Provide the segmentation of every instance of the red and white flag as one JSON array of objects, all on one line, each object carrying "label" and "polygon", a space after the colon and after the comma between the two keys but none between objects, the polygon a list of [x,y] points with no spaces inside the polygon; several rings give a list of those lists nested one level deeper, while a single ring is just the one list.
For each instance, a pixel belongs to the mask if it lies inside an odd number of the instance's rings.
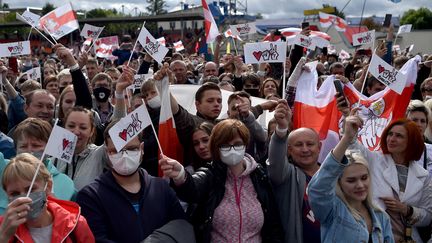
[{"label": "red and white flag", "polygon": [[371,60],[368,71],[378,80],[382,83],[390,88],[399,94],[401,94],[405,86],[406,82],[406,76],[401,72],[400,72],[395,68],[382,59],[374,53]]},{"label": "red and white flag", "polygon": [[141,29],[140,33],[137,39],[141,44],[142,46],[150,56],[152,56],[154,60],[161,64],[163,59],[166,55],[168,53],[168,49],[164,46],[152,36],[148,30],[143,25]]},{"label": "red and white flag", "polygon": [[204,23],[205,30],[206,42],[209,43],[213,42],[219,34],[218,28],[214,19],[208,6],[206,2],[206,0],[201,0],[205,18]]},{"label": "red and white flag", "polygon": [[56,158],[71,164],[74,153],[77,141],[77,136],[73,133],[55,124],[53,129],[51,133],[45,148],[44,154],[50,155]]},{"label": "red and white flag", "polygon": [[[340,112],[337,110],[336,103],[334,96],[336,92],[333,82],[335,76],[329,76],[322,84],[319,90],[316,89],[318,80],[316,69],[311,67],[312,73],[304,72],[298,82],[293,112],[293,120],[294,128],[306,127],[314,129],[319,135],[322,145],[319,160],[321,163],[325,157],[334,147],[339,140],[338,132],[342,125]],[[361,97],[359,115],[363,118],[364,124],[362,128],[359,132],[358,138],[361,143],[371,150],[378,150],[382,132],[387,125],[392,121],[405,115],[406,108],[410,100],[411,96],[417,76],[418,63],[421,59],[418,55],[408,61],[402,68],[400,72],[407,76],[406,83],[403,91],[400,95],[388,87],[370,97],[365,97],[350,84],[344,86],[344,92],[350,104],[354,107],[358,106],[359,97]]]},{"label": "red and white flag", "polygon": [[87,24],[86,23],[81,31],[80,36],[84,36],[82,37],[87,38],[97,39],[103,30],[105,26],[101,27],[91,25]]},{"label": "red and white flag", "polygon": [[320,21],[321,27],[326,28],[330,27],[332,25],[334,26],[336,30],[341,32],[345,32],[347,26],[347,22],[344,19],[337,16],[321,12],[319,12]]},{"label": "red and white flag", "polygon": [[179,52],[185,49],[183,44],[181,40],[180,40],[177,42],[173,43],[174,47],[177,53],[178,52]]},{"label": "red and white flag", "polygon": [[157,39],[156,39],[161,45],[166,46],[166,41],[165,37],[161,37]]},{"label": "red and white flag", "polygon": [[242,39],[237,35],[235,35],[233,34],[231,29],[228,29],[228,30],[224,32],[224,35],[227,39],[229,37],[240,40],[241,41]]},{"label": "red and white flag", "polygon": [[[163,154],[171,158],[173,158],[182,163],[183,159],[183,149],[177,135],[176,128],[171,108],[170,94],[169,85],[169,80],[165,77],[162,82],[158,82],[159,87],[158,88],[160,94],[161,102],[160,116],[159,121],[158,138],[162,149]],[[162,172],[159,166],[159,176],[162,176]],[[159,155],[161,152],[159,150]]]},{"label": "red and white flag", "polygon": [[58,40],[65,35],[69,34],[76,29],[79,29],[79,25],[75,14],[70,3],[68,3],[58,8],[41,17],[39,22],[40,28],[44,30],[54,38]]},{"label": "red and white flag", "polygon": [[119,46],[118,43],[118,36],[108,36],[110,37],[105,37],[97,39],[94,43],[94,47],[95,53],[97,57],[112,59],[118,58],[112,55],[112,51]]}]

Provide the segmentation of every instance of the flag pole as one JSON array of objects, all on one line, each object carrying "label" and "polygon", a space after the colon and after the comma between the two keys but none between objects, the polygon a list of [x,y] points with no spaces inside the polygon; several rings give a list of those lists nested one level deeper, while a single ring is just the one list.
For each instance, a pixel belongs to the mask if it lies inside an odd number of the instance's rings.
[{"label": "flag pole", "polygon": [[237,57],[238,53],[236,45],[236,39],[235,41],[234,37],[231,36],[231,38],[233,42],[234,47],[236,54]]},{"label": "flag pole", "polygon": [[367,76],[369,72],[370,68],[370,64],[372,60],[372,59],[375,54],[377,48],[375,48],[372,54],[372,56],[369,62],[369,65],[366,71],[365,76],[363,80],[362,89],[361,87],[360,94],[358,104],[358,106],[360,106],[361,96],[362,92],[363,93],[367,78]]},{"label": "flag pole", "polygon": [[[164,154],[159,140],[158,138],[158,134],[156,132],[154,127],[153,122],[150,122],[150,124],[151,126],[156,139],[159,149],[161,152],[161,154]],[[142,99],[143,105],[146,105],[145,101],[143,100],[145,99]]]},{"label": "flag pole", "polygon": [[[47,149],[44,149],[44,151],[41,157],[40,162],[37,167],[34,175],[32,179],[32,181],[29,187],[28,191],[26,195],[26,197],[29,197],[29,193],[30,194],[35,181],[40,169],[41,165],[43,162],[43,160],[45,156],[45,150]],[[58,118],[57,117],[53,126],[54,127],[56,126],[58,122]]]},{"label": "flag pole", "polygon": [[[127,63],[127,65],[128,67],[131,60],[135,49],[137,44],[139,35],[138,36],[132,49],[131,52],[130,56]],[[144,28],[145,28],[145,24],[146,22],[145,20],[140,30],[141,33],[143,27]]]},{"label": "flag pole", "polygon": [[27,40],[29,40],[33,29],[33,26],[32,26],[29,33]]},{"label": "flag pole", "polygon": [[51,34],[44,24],[42,24],[42,26],[46,32],[50,35],[53,40],[55,44],[58,44],[56,40]]}]

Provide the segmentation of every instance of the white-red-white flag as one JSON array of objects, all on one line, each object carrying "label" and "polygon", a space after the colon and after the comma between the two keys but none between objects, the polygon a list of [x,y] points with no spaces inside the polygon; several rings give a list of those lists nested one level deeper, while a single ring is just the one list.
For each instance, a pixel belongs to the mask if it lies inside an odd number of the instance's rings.
[{"label": "white-red-white flag", "polygon": [[46,144],[44,153],[52,156],[58,159],[66,162],[71,164],[74,153],[77,141],[77,136],[72,132],[61,127],[56,124],[53,129],[48,140],[47,144]]},{"label": "white-red-white flag", "polygon": [[[169,81],[166,76],[162,81],[157,83],[161,101],[161,105],[159,122],[158,137],[162,149],[159,153],[163,152],[163,154],[171,158],[173,158],[182,163],[183,159],[183,149],[177,135],[176,128],[171,108],[170,94],[169,85]],[[159,176],[163,175],[161,170],[159,166]]]},{"label": "white-red-white flag", "polygon": [[319,15],[321,27],[326,28],[327,28],[333,25],[337,31],[343,32],[345,31],[348,24],[347,23],[344,19],[337,16],[321,12],[319,12]]},{"label": "white-red-white flag", "polygon": [[119,46],[118,43],[118,37],[116,36],[108,36],[110,37],[106,37],[100,38],[94,41],[94,43],[93,47],[95,51],[97,57],[112,59],[118,58],[112,55],[112,51]]},{"label": "white-red-white flag", "polygon": [[224,35],[227,39],[229,37],[240,40],[241,41],[242,39],[237,35],[235,35],[233,34],[231,29],[228,29],[228,30],[224,32]]},{"label": "white-red-white flag", "polygon": [[371,60],[368,71],[378,80],[382,83],[390,88],[399,94],[401,94],[405,86],[406,80],[406,76],[395,68],[382,59],[374,53]]},{"label": "white-red-white flag", "polygon": [[75,14],[70,3],[68,3],[58,8],[41,17],[39,22],[40,28],[44,30],[54,38],[58,40],[65,35],[66,35],[77,29],[79,29],[79,25]]},{"label": "white-red-white flag", "polygon": [[218,28],[209,8],[206,2],[206,0],[201,0],[204,13],[204,19],[205,17],[204,24],[205,30],[206,42],[209,43],[213,42],[219,34]]},{"label": "white-red-white flag", "polygon": [[168,53],[168,49],[164,46],[152,36],[148,30],[143,26],[142,27],[140,33],[137,39],[140,42],[142,46],[150,56],[152,56],[154,60],[161,64],[163,59],[166,55]]},{"label": "white-red-white flag", "polygon": [[81,31],[80,36],[84,36],[82,37],[87,38],[97,39],[103,30],[105,26],[101,27],[91,25],[87,24],[86,23]]},{"label": "white-red-white flag", "polygon": [[161,37],[157,39],[156,39],[161,45],[166,46],[166,41],[165,37]]},{"label": "white-red-white flag", "polygon": [[178,52],[179,52],[185,49],[183,44],[181,40],[180,40],[177,42],[173,43],[174,47],[177,53]]}]

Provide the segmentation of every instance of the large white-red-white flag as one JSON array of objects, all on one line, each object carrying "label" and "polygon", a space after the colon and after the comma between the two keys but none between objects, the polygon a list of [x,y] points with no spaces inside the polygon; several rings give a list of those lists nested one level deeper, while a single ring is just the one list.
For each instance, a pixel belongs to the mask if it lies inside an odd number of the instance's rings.
[{"label": "large white-red-white flag", "polygon": [[337,31],[343,32],[345,31],[348,24],[347,23],[344,19],[337,16],[321,12],[319,12],[319,15],[321,27],[326,28],[327,28],[333,25]]},{"label": "large white-red-white flag", "polygon": [[79,25],[75,14],[70,3],[68,3],[58,8],[41,17],[39,21],[40,28],[44,30],[54,38],[58,40],[65,35],[66,35],[77,29],[79,29]]},{"label": "large white-red-white flag", "polygon": [[[306,72],[302,74],[298,82],[293,112],[293,120],[294,128],[306,127],[314,129],[319,135],[322,145],[319,160],[321,163],[325,157],[334,147],[340,139],[338,133],[342,124],[341,119],[341,115],[336,106],[335,95],[336,91],[333,83],[334,77],[330,76],[324,81],[317,91],[318,76],[314,68],[310,74]],[[394,120],[403,117],[412,94],[417,76],[418,63],[421,59],[418,55],[407,62],[400,71],[407,77],[404,89],[400,95],[388,87],[370,97],[366,97],[356,90],[352,84],[348,84],[344,86],[344,92],[350,104],[354,107],[360,107],[359,114],[363,119],[364,124],[358,135],[359,141],[370,150],[378,150],[382,132],[389,123]],[[358,105],[359,96],[361,98],[360,105]]]},{"label": "large white-red-white flag", "polygon": [[213,42],[219,34],[218,28],[209,8],[206,2],[206,0],[201,0],[205,18],[204,23],[205,30],[206,42],[209,43]]},{"label": "large white-red-white flag", "polygon": [[[160,94],[161,102],[160,116],[159,121],[158,138],[162,149],[163,154],[178,161],[183,162],[183,149],[178,138],[175,124],[171,108],[170,94],[169,85],[169,81],[166,76],[161,82],[158,82],[158,89]],[[162,172],[159,166],[159,176],[162,176]]]}]

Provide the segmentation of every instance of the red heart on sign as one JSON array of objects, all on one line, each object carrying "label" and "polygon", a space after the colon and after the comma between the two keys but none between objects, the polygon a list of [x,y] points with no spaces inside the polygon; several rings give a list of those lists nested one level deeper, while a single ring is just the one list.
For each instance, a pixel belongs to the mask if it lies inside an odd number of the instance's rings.
[{"label": "red heart on sign", "polygon": [[379,65],[378,68],[379,73],[381,73],[386,70],[385,69],[383,66]]},{"label": "red heart on sign", "polygon": [[362,37],[357,39],[359,43],[362,43],[363,38]]},{"label": "red heart on sign", "polygon": [[304,38],[300,38],[300,42],[303,42],[304,40]]},{"label": "red heart on sign", "polygon": [[13,48],[14,47],[8,47],[9,52],[12,52]]},{"label": "red heart on sign", "polygon": [[150,40],[147,36],[146,38],[146,43],[147,45],[150,41]]},{"label": "red heart on sign", "polygon": [[124,130],[119,133],[119,137],[123,139],[125,141],[127,141],[127,132],[125,128]]},{"label": "red heart on sign", "polygon": [[237,30],[239,32],[241,32],[242,28],[238,27]]},{"label": "red heart on sign", "polygon": [[65,138],[63,140],[63,149],[64,151],[66,147],[67,149],[68,145],[72,142],[70,141]]},{"label": "red heart on sign", "polygon": [[88,30],[87,33],[88,36],[92,36],[95,32],[94,32],[90,30]]},{"label": "red heart on sign", "polygon": [[256,61],[259,61],[262,55],[262,52],[260,51],[254,51],[253,53],[254,57],[258,60]]}]

